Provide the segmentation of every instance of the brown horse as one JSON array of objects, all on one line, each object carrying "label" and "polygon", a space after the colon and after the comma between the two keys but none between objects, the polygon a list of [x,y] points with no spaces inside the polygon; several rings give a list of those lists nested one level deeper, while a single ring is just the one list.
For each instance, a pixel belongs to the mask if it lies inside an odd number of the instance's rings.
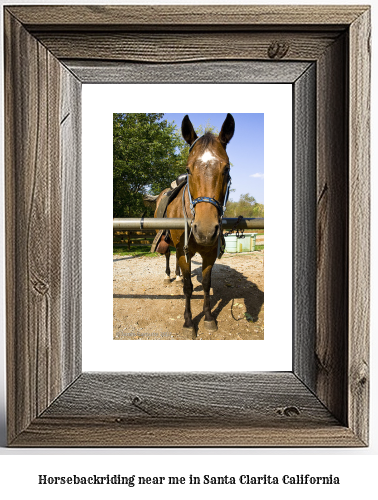
[{"label": "brown horse", "polygon": [[[217,137],[208,132],[199,139],[187,114],[182,121],[182,136],[190,146],[190,151],[187,163],[187,183],[182,188],[178,196],[167,206],[167,218],[182,218],[186,216],[192,223],[187,245],[185,245],[185,230],[170,230],[168,241],[163,242],[163,238],[157,250],[166,255],[167,260],[166,277],[165,282],[170,281],[169,256],[170,256],[169,245],[176,247],[176,279],[179,279],[181,269],[183,277],[183,289],[186,301],[184,317],[183,333],[188,338],[196,339],[195,327],[193,323],[190,303],[193,287],[191,280],[191,258],[198,252],[202,258],[202,283],[204,294],[204,302],[205,328],[210,331],[217,331],[217,324],[211,313],[210,297],[211,279],[212,268],[217,257],[222,234],[221,221],[227,200],[230,186],[230,165],[226,147],[233,136],[235,128],[235,123],[232,115],[228,114]],[[156,200],[158,205],[165,191],[163,191]]]}]

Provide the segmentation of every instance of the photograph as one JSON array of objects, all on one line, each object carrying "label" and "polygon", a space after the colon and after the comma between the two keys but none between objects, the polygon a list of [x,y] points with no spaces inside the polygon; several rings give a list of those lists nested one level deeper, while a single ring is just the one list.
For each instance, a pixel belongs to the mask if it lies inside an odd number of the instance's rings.
[{"label": "photograph", "polygon": [[[113,215],[115,224],[113,236],[113,333],[116,340],[264,340],[264,113],[113,113]],[[139,230],[127,228],[127,220],[140,218]],[[182,228],[174,227],[177,219],[182,219]]]}]

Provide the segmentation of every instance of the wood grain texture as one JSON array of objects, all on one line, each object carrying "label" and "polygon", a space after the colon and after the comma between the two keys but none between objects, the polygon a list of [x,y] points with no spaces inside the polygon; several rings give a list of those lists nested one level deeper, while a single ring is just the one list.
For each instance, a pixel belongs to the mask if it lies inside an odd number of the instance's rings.
[{"label": "wood grain texture", "polygon": [[82,232],[81,215],[82,186],[81,179],[81,82],[61,64],[61,96],[60,125],[61,171],[62,181],[61,185],[62,207],[62,259],[61,263],[62,275],[61,283],[62,301],[62,350],[63,369],[62,374],[62,384],[64,388],[81,374],[82,345],[81,340],[82,300],[81,265],[82,258],[81,249]]},{"label": "wood grain texture", "polygon": [[188,422],[153,422],[137,424],[126,426],[120,421],[107,418],[93,417],[89,419],[77,419],[57,418],[47,419],[39,418],[32,422],[28,429],[19,435],[11,445],[15,447],[65,447],[69,446],[82,447],[204,447],[291,447],[299,446],[308,447],[359,447],[363,444],[348,427],[339,426],[320,425],[312,427],[273,427],[269,428],[233,422],[229,423],[213,424],[207,419],[197,423],[192,420]]},{"label": "wood grain texture", "polygon": [[211,83],[215,81],[219,83],[268,83],[272,82],[293,83],[308,68],[310,63],[302,62],[288,62],[230,61],[213,61],[179,64],[140,64],[136,63],[63,60],[63,64],[83,83],[139,83],[143,84],[154,83]]},{"label": "wood grain texture", "polygon": [[271,25],[287,27],[294,26],[318,26],[325,25],[338,27],[349,25],[366,10],[367,6],[312,6],[294,5],[288,6],[266,5],[222,5],[222,9],[210,6],[192,5],[125,6],[47,6],[15,6],[6,8],[30,30],[37,29],[41,27],[53,29],[61,28],[77,30],[77,27],[91,29],[107,26],[123,29],[150,29],[155,26],[160,28],[171,29],[205,26],[217,26],[223,29],[235,26],[253,25],[257,28]]},{"label": "wood grain texture", "polygon": [[333,32],[317,33],[301,32],[297,33],[263,32],[228,32],[222,31],[218,33],[208,32],[194,33],[112,32],[36,32],[35,37],[59,59],[70,59],[148,62],[157,63],[172,63],[208,60],[287,60],[312,61],[320,57],[326,48],[336,40],[338,33]]},{"label": "wood grain texture", "polygon": [[348,113],[346,106],[348,89],[346,76],[347,66],[347,38],[344,34],[324,54],[317,64],[317,75],[318,79],[317,92],[318,107],[317,112],[317,293],[317,326],[316,345],[317,373],[316,392],[321,400],[340,421],[347,425],[348,325],[348,214],[349,178],[348,165]]},{"label": "wood grain texture", "polygon": [[61,187],[62,181],[60,164],[61,64],[13,18],[5,14],[5,116],[7,127],[5,142],[6,174],[6,247],[7,263],[6,274],[7,298],[8,434],[10,442],[20,432],[55,399],[72,379],[63,376],[66,366],[62,361],[64,354],[63,344],[61,276],[62,270],[62,204]]},{"label": "wood grain texture", "polygon": [[296,376],[290,372],[268,373],[255,373],[252,379],[249,373],[165,373],[127,373],[85,373],[60,396],[44,413],[44,417],[59,417],[72,415],[87,418],[91,416],[111,417],[134,421],[157,419],[201,419],[253,422],[262,425],[279,424],[288,421],[308,425],[328,422],[336,426],[338,422]]},{"label": "wood grain texture", "polygon": [[68,442],[83,446],[101,446],[105,442],[111,446],[268,446],[289,446],[298,444],[298,432],[301,437],[300,444],[311,446],[319,442],[324,446],[333,446],[336,441],[342,446],[361,446],[360,442],[330,414],[312,393],[292,373],[277,373],[255,374],[252,381],[250,374],[223,373],[213,374],[200,373],[196,374],[121,374],[89,373],[83,375],[71,386],[14,442],[13,446],[32,446],[36,444],[47,446],[66,446]]},{"label": "wood grain texture", "polygon": [[294,284],[293,291],[294,347],[293,366],[294,372],[311,390],[315,392],[317,375],[315,354],[316,332],[316,169],[316,65],[312,64],[297,80],[293,86],[293,131],[294,135],[293,142],[293,216],[293,250]]},{"label": "wood grain texture", "polygon": [[349,100],[350,143],[349,154],[350,195],[349,212],[349,340],[349,427],[363,440],[368,443],[369,385],[369,349],[370,307],[370,122],[370,40],[371,33],[370,20],[370,11],[365,11],[350,28],[350,64],[351,78]]},{"label": "wood grain texture", "polygon": [[[56,123],[59,87],[59,64],[53,61],[47,52],[17,21],[7,16],[6,23],[5,73],[7,90],[5,115],[8,122],[8,133],[6,139],[6,197],[8,201],[6,234],[7,256],[15,259],[12,268],[8,267],[7,280],[8,299],[7,304],[9,356],[7,360],[9,369],[14,371],[14,376],[9,378],[8,389],[9,412],[8,431],[11,438],[25,428],[60,392],[60,367],[53,361],[60,348],[58,335],[60,331],[59,318],[59,299],[56,294],[60,276],[60,237],[54,229],[54,225],[60,226],[59,212],[54,209],[61,202],[56,188],[61,182],[51,164],[59,163]],[[48,100],[50,105],[51,122],[46,111]],[[17,46],[23,46],[22,53],[18,52]]]}]

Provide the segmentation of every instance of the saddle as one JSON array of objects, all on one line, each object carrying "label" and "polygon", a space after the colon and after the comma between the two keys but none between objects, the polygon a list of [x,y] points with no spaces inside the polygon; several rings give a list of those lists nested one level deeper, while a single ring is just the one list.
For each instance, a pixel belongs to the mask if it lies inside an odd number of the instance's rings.
[{"label": "saddle", "polygon": [[[175,199],[183,186],[187,181],[187,174],[180,174],[177,178],[171,185],[172,189],[168,189],[163,195],[160,201],[156,211],[156,218],[165,218],[168,205]],[[164,254],[167,250],[169,246],[170,233],[169,229],[163,229],[159,230],[151,246],[151,252],[158,252]],[[161,239],[164,234],[165,237],[162,241]]]}]

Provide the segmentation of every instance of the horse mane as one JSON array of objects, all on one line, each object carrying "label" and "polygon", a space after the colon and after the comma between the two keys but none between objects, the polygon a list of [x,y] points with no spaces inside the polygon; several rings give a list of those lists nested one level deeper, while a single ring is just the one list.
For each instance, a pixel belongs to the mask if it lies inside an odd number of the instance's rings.
[{"label": "horse mane", "polygon": [[200,146],[200,150],[201,154],[206,148],[216,142],[216,137],[213,133],[209,132],[207,132],[198,140],[198,145]]}]

